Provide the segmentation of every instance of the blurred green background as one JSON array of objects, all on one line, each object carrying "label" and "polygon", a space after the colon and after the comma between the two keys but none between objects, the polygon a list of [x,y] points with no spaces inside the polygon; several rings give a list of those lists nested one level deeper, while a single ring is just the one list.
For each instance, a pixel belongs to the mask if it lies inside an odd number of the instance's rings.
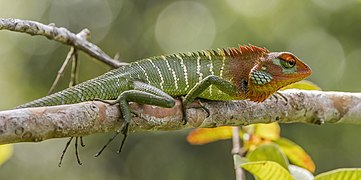
[{"label": "blurred green background", "polygon": [[[128,62],[155,55],[214,48],[235,46],[249,43],[267,48],[272,51],[290,51],[310,65],[314,72],[310,80],[321,86],[325,90],[348,91],[356,92],[361,90],[361,0],[306,0],[302,1],[270,0],[181,1],[163,0],[76,0],[72,1],[60,0],[56,1],[46,0],[39,1],[1,0],[0,17],[8,17],[35,20],[46,24],[51,23],[64,27],[76,33],[87,27],[92,33],[91,40],[112,57],[118,52],[120,57]],[[188,144],[185,139],[189,130],[170,132],[151,132],[132,134],[121,154],[116,154],[120,141],[120,137],[98,158],[93,157],[112,134],[99,134],[85,137],[86,148],[80,148],[80,155],[84,164],[80,166],[76,163],[73,145],[68,151],[61,168],[57,167],[59,158],[67,139],[50,140],[39,143],[23,143],[15,145],[15,154],[6,164],[0,167],[0,179],[170,179],[174,180],[191,179],[234,179],[230,141],[224,141],[202,146],[193,146]],[[45,95],[50,87],[70,47],[42,38],[6,31],[0,31],[0,109],[10,109],[18,105]],[[345,167],[361,167],[361,126],[338,124],[318,126],[301,124],[282,125],[282,135],[301,145],[312,157],[316,164],[316,174],[336,168]],[[99,75],[109,70],[108,66],[96,61],[81,53],[80,72],[79,79],[83,81]],[[69,74],[68,70],[58,89],[66,88]]]}]

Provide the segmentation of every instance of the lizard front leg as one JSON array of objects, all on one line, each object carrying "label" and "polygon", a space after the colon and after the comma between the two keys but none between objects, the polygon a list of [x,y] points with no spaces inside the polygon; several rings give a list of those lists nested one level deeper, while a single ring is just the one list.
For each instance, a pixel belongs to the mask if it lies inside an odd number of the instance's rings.
[{"label": "lizard front leg", "polygon": [[[231,96],[235,96],[237,95],[237,91],[235,86],[228,81],[214,75],[209,75],[196,84],[188,93],[183,100],[182,105],[183,115],[183,119],[184,123],[187,123],[186,110],[189,105],[193,102],[195,98],[199,97],[199,95],[203,93],[210,85],[213,85],[223,92]],[[209,112],[208,110],[205,111]]]}]

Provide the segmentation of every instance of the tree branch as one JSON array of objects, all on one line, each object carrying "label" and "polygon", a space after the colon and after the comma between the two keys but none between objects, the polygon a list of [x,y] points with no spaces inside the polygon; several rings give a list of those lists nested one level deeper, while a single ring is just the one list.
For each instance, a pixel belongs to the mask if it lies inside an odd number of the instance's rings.
[{"label": "tree branch", "polygon": [[[130,132],[140,131],[175,130],[193,127],[207,127],[247,125],[257,123],[269,123],[273,122],[286,123],[298,122],[315,124],[332,123],[342,123],[361,124],[361,93],[330,92],[314,91],[286,90],[281,92],[289,100],[286,103],[283,99],[271,98],[262,103],[258,103],[247,101],[213,101],[201,100],[201,104],[205,106],[210,112],[209,118],[203,109],[187,109],[188,123],[183,125],[182,118],[182,114],[180,101],[178,101],[174,108],[163,108],[147,105],[140,105],[135,103],[131,103],[132,109],[140,116],[133,118],[131,123]],[[96,133],[101,133],[118,130],[121,126],[123,122],[117,105],[113,106],[96,101],[92,101],[76,104],[47,107],[30,108],[0,111],[0,144],[20,142],[36,142],[48,139],[55,138],[90,135]]]},{"label": "tree branch", "polygon": [[4,30],[2,29],[13,31],[25,33],[32,35],[39,35],[47,37],[49,39],[57,41],[64,44],[72,46],[84,52],[92,57],[97,59],[115,68],[128,64],[126,63],[122,63],[110,57],[105,53],[97,46],[91,43],[82,37],[82,33],[86,33],[89,37],[90,31],[87,29],[82,30],[79,34],[75,34],[71,32],[65,28],[61,27],[57,27],[53,24],[47,25],[37,22],[33,21],[24,20],[8,18],[0,18],[0,30]]}]

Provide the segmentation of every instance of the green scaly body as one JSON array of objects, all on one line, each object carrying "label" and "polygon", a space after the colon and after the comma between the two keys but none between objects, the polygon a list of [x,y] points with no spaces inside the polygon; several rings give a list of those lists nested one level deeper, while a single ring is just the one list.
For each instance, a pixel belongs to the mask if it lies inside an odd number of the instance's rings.
[{"label": "green scaly body", "polygon": [[[226,77],[225,73],[229,60],[222,54],[206,51],[188,54],[182,54],[154,57],[146,59],[115,69],[100,76],[82,83],[78,85],[53,94],[17,107],[18,108],[48,106],[77,103],[96,99],[102,99],[106,100],[115,99],[124,91],[133,89],[133,81],[140,81],[155,87],[174,97],[185,95],[199,82],[206,77],[210,75],[215,75],[230,81],[232,77]],[[214,86],[210,86],[207,90],[202,93],[199,97],[212,100],[221,100],[244,99],[234,96],[233,97],[224,93]],[[236,88],[234,85],[234,91],[236,95]],[[223,52],[221,50],[217,52]]]}]

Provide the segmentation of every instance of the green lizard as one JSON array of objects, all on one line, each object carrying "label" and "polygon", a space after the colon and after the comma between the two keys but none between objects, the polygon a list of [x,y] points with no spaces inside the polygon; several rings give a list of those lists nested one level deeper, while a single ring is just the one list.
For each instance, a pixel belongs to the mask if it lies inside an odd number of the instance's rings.
[{"label": "green lizard", "polygon": [[[118,103],[124,119],[126,122],[121,131],[126,137],[129,123],[131,122],[131,111],[128,105],[129,102],[134,102],[170,108],[175,105],[175,97],[186,96],[183,100],[183,112],[185,117],[185,110],[192,102],[196,97],[212,100],[243,100],[248,99],[252,101],[261,102],[281,88],[290,84],[308,77],[312,72],[310,68],[293,54],[286,52],[270,52],[266,49],[250,45],[237,48],[222,49],[202,51],[190,53],[184,53],[153,57],[134,62],[106,73],[100,76],[59,92],[41,98],[17,107],[20,108],[69,104],[93,100],[114,100],[108,103]],[[124,137],[121,147],[125,141]]]}]

